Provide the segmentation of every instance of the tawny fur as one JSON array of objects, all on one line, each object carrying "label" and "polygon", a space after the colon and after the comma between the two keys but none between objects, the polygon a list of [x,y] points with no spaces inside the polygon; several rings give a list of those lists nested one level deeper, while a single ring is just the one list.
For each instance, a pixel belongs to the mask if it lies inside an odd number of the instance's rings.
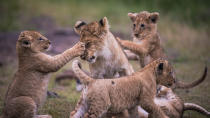
[{"label": "tawny fur", "polygon": [[[98,79],[109,78],[119,77],[127,75],[131,75],[134,71],[122,49],[109,29],[109,25],[108,21],[106,17],[105,17],[98,22],[97,21],[86,24],[85,22],[79,21],[75,24],[75,32],[77,32],[80,36],[80,41],[85,43],[85,51],[84,55],[81,56],[81,58],[88,61],[89,63],[90,72],[91,76]],[[75,112],[74,110],[71,114],[72,115],[78,111],[76,106]]]},{"label": "tawny fur", "polygon": [[[154,103],[154,99],[156,95],[156,84],[164,85],[169,86],[173,85],[175,78],[171,72],[173,71],[168,61],[162,60],[156,60],[145,67],[139,71],[132,74],[133,75],[118,78],[114,79],[94,79],[87,75],[80,69],[78,61],[74,61],[72,66],[74,71],[76,75],[85,86],[85,87],[82,93],[82,101],[79,101],[79,105],[77,109],[83,112],[79,112],[75,113],[71,118],[99,118],[107,114],[115,114],[120,113],[127,108],[130,113],[139,105],[149,113],[149,118],[167,118],[159,107]],[[138,116],[130,116],[132,118],[134,118]],[[132,113],[129,114],[133,115]],[[137,115],[139,114],[134,114]]]},{"label": "tawny fur", "polygon": [[[139,57],[140,65],[143,67],[147,64],[159,58],[166,58],[166,56],[160,43],[160,37],[157,30],[157,22],[159,18],[159,13],[155,12],[154,13],[150,13],[146,11],[143,11],[139,13],[128,13],[128,15],[132,21],[133,23],[133,43],[132,41],[124,40],[120,40],[120,38],[116,38],[121,45],[123,47],[138,55]],[[187,89],[192,88],[203,82],[205,79],[207,71],[207,67],[206,66],[203,74],[202,77],[190,83],[184,83],[177,80],[176,87],[177,88]],[[125,51],[129,56],[129,58],[136,59],[137,57],[129,52],[130,51]]]},{"label": "tawny fur", "polygon": [[[143,67],[147,64],[159,58],[165,58],[165,55],[163,51],[162,47],[160,43],[160,39],[159,35],[157,31],[157,22],[159,18],[159,13],[155,12],[154,13],[150,13],[146,11],[142,11],[144,12],[136,13],[128,13],[128,15],[132,21],[133,23],[133,42],[124,40],[119,40],[119,37],[118,39],[119,43],[125,48],[130,50],[139,56],[139,59],[141,67]],[[149,59],[147,58],[148,56],[149,58]]]},{"label": "tawny fur", "polygon": [[38,108],[40,108],[46,99],[46,95],[49,79],[47,75],[51,72],[55,72],[58,70],[75,57],[79,56],[84,53],[84,44],[80,42],[73,47],[67,50],[61,54],[55,56],[51,56],[44,53],[50,46],[50,41],[39,33],[34,31],[23,31],[20,35],[18,40],[16,44],[16,48],[18,57],[18,69],[14,76],[13,80],[8,89],[5,99],[3,111],[3,118],[51,118],[51,115],[37,115]]},{"label": "tawny fur", "polygon": [[[157,96],[155,97],[154,101],[156,105],[160,106],[160,107],[168,117],[173,118],[182,118],[184,111],[189,110],[193,110],[201,113],[207,116],[210,116],[210,112],[207,111],[207,110],[200,106],[196,104],[192,103],[185,103],[172,91],[173,90],[164,86],[160,86],[157,88],[159,88],[157,92]],[[147,114],[146,114],[143,112],[139,114],[144,117],[142,118],[148,118]]]},{"label": "tawny fur", "polygon": [[91,63],[89,63],[90,71],[93,77],[102,79],[103,78],[112,78],[116,76],[122,76],[129,75],[134,72],[133,68],[132,67],[129,63],[127,58],[120,46],[111,32],[110,33],[108,21],[106,17],[105,17],[98,22],[94,22],[87,24],[83,22],[79,21],[75,24],[75,30],[80,36],[80,41],[85,43],[86,45],[86,49],[84,54],[81,58],[86,60]]}]

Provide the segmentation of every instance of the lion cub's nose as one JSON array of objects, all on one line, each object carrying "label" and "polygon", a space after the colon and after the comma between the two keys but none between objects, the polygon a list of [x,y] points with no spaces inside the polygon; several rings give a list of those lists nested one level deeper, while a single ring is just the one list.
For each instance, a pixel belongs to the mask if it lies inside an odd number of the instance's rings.
[{"label": "lion cub's nose", "polygon": [[89,59],[91,60],[95,59],[95,56],[93,56]]}]

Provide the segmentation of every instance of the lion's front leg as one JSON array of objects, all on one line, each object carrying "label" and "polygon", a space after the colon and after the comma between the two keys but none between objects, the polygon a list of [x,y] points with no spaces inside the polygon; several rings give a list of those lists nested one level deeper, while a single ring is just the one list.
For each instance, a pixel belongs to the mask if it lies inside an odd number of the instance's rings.
[{"label": "lion's front leg", "polygon": [[137,106],[133,108],[128,110],[130,117],[131,118],[139,118],[140,117],[138,111],[138,107]]},{"label": "lion's front leg", "polygon": [[143,99],[145,100],[141,100],[140,105],[141,107],[149,113],[148,116],[148,118],[168,118],[161,109],[161,108],[154,103],[153,99]]}]

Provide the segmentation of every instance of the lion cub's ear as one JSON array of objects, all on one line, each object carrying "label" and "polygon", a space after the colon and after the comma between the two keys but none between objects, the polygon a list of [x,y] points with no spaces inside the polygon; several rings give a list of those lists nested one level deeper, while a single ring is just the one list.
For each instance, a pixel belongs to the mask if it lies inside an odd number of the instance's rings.
[{"label": "lion cub's ear", "polygon": [[99,21],[100,26],[104,28],[105,30],[109,30],[109,25],[107,17],[105,17]]},{"label": "lion cub's ear", "polygon": [[31,42],[29,40],[25,39],[24,38],[21,42],[22,47],[29,48],[31,46]]},{"label": "lion cub's ear", "polygon": [[154,23],[158,23],[157,22],[159,18],[159,13],[158,12],[154,12],[150,14],[149,18],[150,22]]},{"label": "lion cub's ear", "polygon": [[135,21],[137,14],[138,13],[128,13],[128,15],[132,21]]},{"label": "lion cub's ear", "polygon": [[30,41],[32,37],[31,36],[27,36],[27,32],[29,31],[24,31],[20,33],[18,41],[19,41],[21,46],[24,47],[28,48],[29,46],[30,48],[31,42],[32,41]]},{"label": "lion cub's ear", "polygon": [[82,27],[86,25],[86,23],[82,21],[78,21],[75,23],[74,30],[75,32],[80,35],[81,33]]},{"label": "lion cub's ear", "polygon": [[160,76],[163,72],[164,63],[159,63],[157,68],[157,72]]}]

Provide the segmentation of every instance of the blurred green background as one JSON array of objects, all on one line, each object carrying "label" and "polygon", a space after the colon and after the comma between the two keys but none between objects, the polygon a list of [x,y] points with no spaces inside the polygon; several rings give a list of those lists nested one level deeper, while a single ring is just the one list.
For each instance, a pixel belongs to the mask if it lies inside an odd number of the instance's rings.
[{"label": "blurred green background", "polygon": [[[105,16],[107,17],[111,26],[111,31],[114,33],[120,33],[120,37],[126,39],[131,39],[132,23],[126,14],[129,12],[138,12],[143,11],[156,12],[160,12],[160,18],[158,24],[158,28],[161,38],[161,42],[169,59],[173,64],[176,71],[176,77],[186,82],[190,82],[198,78],[201,74],[205,65],[210,66],[210,0],[0,0],[0,50],[5,49],[4,54],[14,52],[15,48],[15,42],[18,38],[18,34],[23,30],[37,30],[45,35],[46,33],[50,40],[56,35],[49,35],[50,30],[59,29],[72,28],[78,19],[88,22],[99,20]],[[60,98],[48,98],[43,108],[39,110],[39,114],[51,114],[55,118],[68,118],[70,113],[74,108],[80,94],[75,91],[75,81],[64,80],[59,86],[54,82],[55,76],[72,67],[70,63],[56,73],[52,74],[51,81],[50,80],[49,90],[56,92],[60,95]],[[184,100],[188,102],[193,102],[203,106],[210,112],[210,76],[208,73],[206,80],[201,85],[189,90],[177,90],[176,93]],[[3,105],[4,96],[8,86],[12,79],[17,67],[17,62],[13,60],[18,60],[14,56],[10,62],[6,64],[1,59],[4,58],[1,53],[0,57],[0,115]],[[185,112],[184,118],[206,118],[206,117],[195,112]],[[64,37],[54,37],[60,40],[56,42],[58,47],[52,47],[56,49],[61,48],[59,52],[63,51],[65,48],[59,44],[61,43],[66,44],[59,39]],[[138,62],[132,61],[131,62],[136,71],[139,69]],[[4,43],[11,44],[12,48],[5,47]],[[83,66],[87,69],[87,63],[83,62]],[[9,39],[13,39],[14,41],[10,43]],[[11,38],[4,38],[11,35]],[[12,35],[14,31],[16,35]]]},{"label": "blurred green background", "polygon": [[111,24],[115,29],[123,25],[127,26],[129,24],[129,20],[127,16],[127,12],[138,12],[143,10],[160,12],[162,18],[166,17],[173,21],[177,21],[181,23],[185,23],[189,25],[198,27],[199,26],[203,27],[208,28],[210,23],[210,0],[0,0],[0,13],[1,11],[0,18],[1,16],[0,23],[1,21],[0,30],[3,31],[7,31],[12,30],[19,29],[23,28],[24,23],[32,17],[34,17],[42,15],[46,15],[54,18],[56,22],[59,26],[72,26],[75,22],[77,20],[81,19],[86,21],[90,21],[101,18],[105,16],[109,18]]}]

